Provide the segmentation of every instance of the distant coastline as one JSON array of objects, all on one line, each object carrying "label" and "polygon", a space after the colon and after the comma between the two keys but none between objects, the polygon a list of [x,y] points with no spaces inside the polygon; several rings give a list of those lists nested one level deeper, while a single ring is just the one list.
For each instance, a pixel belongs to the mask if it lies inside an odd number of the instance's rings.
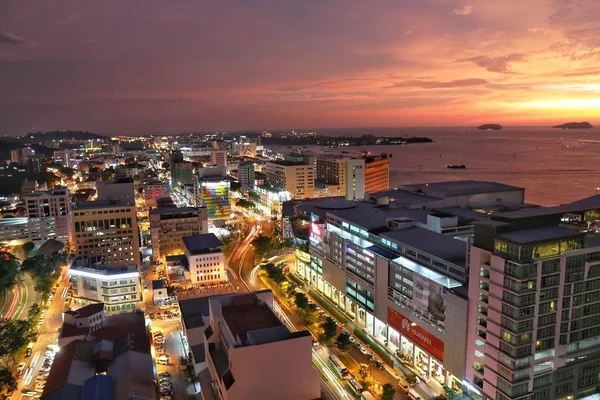
[{"label": "distant coastline", "polygon": [[482,130],[499,130],[503,129],[503,126],[499,124],[482,124],[484,125],[480,125],[477,129]]},{"label": "distant coastline", "polygon": [[556,125],[551,128],[568,129],[590,129],[594,127],[588,122],[569,122],[560,125]]},{"label": "distant coastline", "polygon": [[337,137],[321,135],[307,136],[279,135],[274,135],[270,137],[263,137],[261,140],[264,145],[287,145],[291,146],[296,145],[336,146],[363,146],[386,145],[405,145],[413,143],[432,143],[433,139],[426,137],[390,137],[369,135],[355,136],[341,136]]}]

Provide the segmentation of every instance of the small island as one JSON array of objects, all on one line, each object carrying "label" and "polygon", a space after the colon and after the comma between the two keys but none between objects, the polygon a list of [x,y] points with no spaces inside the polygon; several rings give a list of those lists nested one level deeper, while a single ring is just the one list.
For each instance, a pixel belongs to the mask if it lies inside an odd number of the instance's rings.
[{"label": "small island", "polygon": [[276,145],[299,146],[297,145],[307,146],[311,145],[337,147],[340,146],[362,146],[385,145],[405,145],[415,143],[429,143],[434,141],[430,138],[426,137],[384,137],[371,135],[353,136],[339,136],[333,137],[324,135],[304,136],[293,135],[287,133],[275,134],[271,137],[262,137],[262,145]]},{"label": "small island", "polygon": [[570,129],[589,129],[594,127],[588,122],[569,122],[564,124],[554,126],[551,128]]},{"label": "small island", "polygon": [[477,129],[482,130],[500,130],[504,127],[498,124],[482,124],[484,125],[480,125]]}]

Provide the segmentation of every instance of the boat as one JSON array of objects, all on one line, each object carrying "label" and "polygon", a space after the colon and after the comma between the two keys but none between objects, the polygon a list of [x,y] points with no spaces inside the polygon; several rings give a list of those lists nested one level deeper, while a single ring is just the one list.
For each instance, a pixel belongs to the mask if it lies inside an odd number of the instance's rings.
[{"label": "boat", "polygon": [[466,169],[466,165],[462,164],[461,165],[455,164],[450,164],[446,166],[448,167],[446,168],[451,169]]}]

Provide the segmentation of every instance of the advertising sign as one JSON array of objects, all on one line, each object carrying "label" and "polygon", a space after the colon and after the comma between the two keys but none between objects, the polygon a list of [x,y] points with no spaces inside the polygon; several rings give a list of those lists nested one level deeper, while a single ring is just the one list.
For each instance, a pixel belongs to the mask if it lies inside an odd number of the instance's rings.
[{"label": "advertising sign", "polygon": [[411,340],[416,345],[441,362],[443,362],[444,352],[444,342],[416,324],[411,320],[395,310],[389,307],[388,308],[388,324],[398,331],[402,335]]}]

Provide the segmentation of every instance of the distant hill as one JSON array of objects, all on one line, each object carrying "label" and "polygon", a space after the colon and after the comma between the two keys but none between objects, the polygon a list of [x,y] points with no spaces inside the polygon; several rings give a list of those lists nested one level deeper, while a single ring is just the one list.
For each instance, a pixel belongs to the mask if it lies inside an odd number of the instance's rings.
[{"label": "distant hill", "polygon": [[564,124],[554,126],[551,128],[570,129],[589,129],[594,127],[588,122],[569,122]]},{"label": "distant hill", "polygon": [[[17,149],[25,147],[24,144],[19,142],[14,139],[10,138],[0,139],[0,161],[7,160],[11,160],[11,150]],[[50,157],[53,155],[53,149],[41,145],[33,144],[30,147],[34,150],[36,154],[41,154]]]},{"label": "distant hill", "polygon": [[504,127],[498,124],[482,124],[484,125],[480,125],[477,129],[482,130],[500,130]]},{"label": "distant hill", "polygon": [[61,140],[89,140],[102,139],[106,140],[107,138],[101,135],[85,131],[64,131],[39,132],[26,135],[29,138],[33,137],[34,141]]}]

